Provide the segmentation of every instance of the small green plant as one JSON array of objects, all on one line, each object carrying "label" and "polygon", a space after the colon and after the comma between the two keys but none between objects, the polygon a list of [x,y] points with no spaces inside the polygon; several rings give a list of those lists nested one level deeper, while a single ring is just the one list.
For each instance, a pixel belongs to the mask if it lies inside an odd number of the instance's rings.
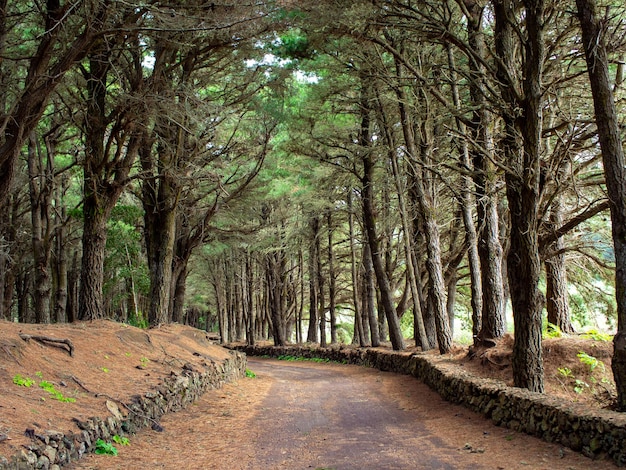
[{"label": "small green plant", "polygon": [[560,367],[556,370],[558,370],[559,374],[566,378],[571,379],[569,378],[574,378],[574,376],[572,372],[572,370],[567,367]]},{"label": "small green plant", "polygon": [[573,391],[577,394],[590,393],[597,398],[601,396],[602,391],[598,389],[598,384],[603,384],[603,388],[607,391],[608,379],[594,376],[594,372],[600,370],[603,374],[605,371],[605,366],[603,362],[583,351],[579,351],[577,355],[580,362],[588,367],[588,371],[583,371],[582,377],[577,377],[573,374],[572,370],[567,367],[560,367],[557,369],[560,376],[564,377],[569,383],[573,387]]},{"label": "small green plant", "polygon": [[559,327],[559,326],[548,322],[546,328],[543,333],[543,336],[547,338],[561,338],[563,335],[563,333]]},{"label": "small green plant", "polygon": [[589,368],[590,372],[593,372],[596,368],[600,368],[604,373],[605,369],[604,363],[593,356],[589,355],[583,351],[580,351],[577,355],[581,363],[582,363],[590,367]]},{"label": "small green plant", "polygon": [[589,388],[589,386],[585,381],[578,379],[575,380],[574,391],[578,394],[582,394],[585,390]]},{"label": "small green plant", "polygon": [[112,439],[116,443],[123,446],[129,446],[130,444],[129,438],[121,436],[118,435],[114,435]]},{"label": "small green plant", "polygon": [[109,371],[109,369],[105,367],[101,367],[100,370],[105,373],[108,373]]},{"label": "small green plant", "polygon": [[147,357],[141,357],[140,362],[142,367],[146,367],[147,365],[150,361]]},{"label": "small green plant", "polygon": [[604,333],[594,329],[592,329],[585,332],[580,335],[582,338],[589,339],[597,341],[602,341],[607,342],[612,340],[612,336],[610,334]]},{"label": "small green plant", "polygon": [[117,456],[118,454],[117,448],[111,443],[109,443],[101,439],[97,439],[96,444],[95,453],[101,455],[110,455]]},{"label": "small green plant", "polygon": [[39,387],[41,388],[50,394],[52,398],[62,402],[69,403],[75,402],[76,398],[66,397],[59,391],[55,388],[53,384],[47,381],[43,380],[39,382]]},{"label": "small green plant", "polygon": [[35,374],[38,378],[43,379],[43,373],[41,371],[37,371]]},{"label": "small green plant", "polygon": [[125,355],[127,357],[131,357],[132,354],[130,352],[126,352]]},{"label": "small green plant", "polygon": [[129,317],[128,321],[129,325],[137,327],[142,329],[146,329],[150,326],[149,325],[148,319],[144,316],[142,312],[137,312],[136,314],[132,313]]},{"label": "small green plant", "polygon": [[256,374],[252,371],[250,369],[246,369],[245,372],[245,376],[249,378],[255,378],[256,376]]},{"label": "small green plant", "polygon": [[20,374],[16,374],[13,378],[13,383],[19,386],[27,387],[31,387],[34,383],[34,380],[30,378],[26,377],[24,377]]}]

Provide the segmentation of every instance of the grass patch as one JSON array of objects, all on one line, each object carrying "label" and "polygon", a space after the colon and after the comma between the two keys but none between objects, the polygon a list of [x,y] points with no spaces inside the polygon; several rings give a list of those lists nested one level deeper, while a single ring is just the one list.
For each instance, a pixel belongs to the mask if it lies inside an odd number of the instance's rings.
[{"label": "grass patch", "polygon": [[305,357],[289,355],[281,355],[277,357],[278,360],[289,361],[302,361],[311,362],[322,363],[339,362],[337,361],[331,361],[330,359],[318,357]]}]

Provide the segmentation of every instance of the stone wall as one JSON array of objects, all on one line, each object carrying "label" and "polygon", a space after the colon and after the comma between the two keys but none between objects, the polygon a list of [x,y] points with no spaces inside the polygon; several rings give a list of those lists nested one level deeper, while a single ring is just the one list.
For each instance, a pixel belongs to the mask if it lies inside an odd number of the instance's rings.
[{"label": "stone wall", "polygon": [[244,346],[236,348],[251,356],[277,357],[283,355],[308,358],[322,358],[345,363],[363,365],[381,370],[411,375],[422,381],[448,401],[460,404],[491,419],[495,424],[532,435],[550,442],[559,443],[594,459],[612,459],[617,466],[626,466],[626,413],[619,413],[606,410],[591,410],[585,407],[521,389],[510,387],[498,381],[472,376],[457,366],[446,362],[444,357],[387,351],[378,349],[287,347],[253,347]]},{"label": "stone wall", "polygon": [[55,431],[48,431],[44,434],[34,434],[32,444],[13,457],[10,462],[0,462],[0,470],[9,469],[43,469],[56,470],[63,466],[79,459],[86,453],[93,452],[99,439],[109,442],[113,436],[130,434],[148,426],[158,430],[159,426],[158,419],[166,413],[179,410],[194,402],[207,390],[221,387],[225,383],[243,377],[245,373],[246,356],[232,350],[229,358],[220,363],[213,363],[210,367],[201,369],[191,364],[185,365],[181,370],[172,372],[155,391],[132,397],[131,402],[122,404],[107,400],[107,407],[112,413],[106,417],[93,417],[86,421],[75,420],[80,432],[66,434]]}]

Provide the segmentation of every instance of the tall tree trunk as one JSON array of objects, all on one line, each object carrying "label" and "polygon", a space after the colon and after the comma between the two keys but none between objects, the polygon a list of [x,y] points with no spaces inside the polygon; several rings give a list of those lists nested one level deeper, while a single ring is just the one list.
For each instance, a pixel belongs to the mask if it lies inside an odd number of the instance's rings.
[{"label": "tall tree trunk", "polygon": [[149,203],[144,214],[146,238],[146,246],[148,254],[148,263],[150,275],[150,302],[148,314],[148,321],[151,326],[168,323],[170,319],[169,305],[171,288],[176,220],[177,211],[176,204],[179,192],[175,177],[170,170],[161,176],[158,190],[152,194],[156,203],[153,206]]},{"label": "tall tree trunk", "polygon": [[305,291],[304,266],[304,255],[301,247],[298,251],[298,260],[299,286],[299,291],[300,299],[298,311],[297,326],[297,343],[300,344],[303,342],[303,315],[305,299]]},{"label": "tall tree trunk", "polygon": [[233,257],[234,281],[234,289],[237,301],[236,314],[236,329],[237,333],[236,338],[238,342],[244,340],[246,332],[245,315],[245,307],[246,309],[244,292],[245,276],[245,260],[242,259],[240,252],[236,252]]},{"label": "tall tree trunk", "polygon": [[227,318],[225,305],[224,290],[223,286],[225,282],[224,272],[221,258],[212,264],[211,271],[211,281],[214,291],[216,306],[218,325],[218,329],[220,336],[221,343],[224,344],[228,343],[230,339],[229,335]]},{"label": "tall tree trunk", "polygon": [[[470,274],[471,303],[472,311],[472,335],[475,345],[477,344],[482,320],[482,304],[483,300],[482,283],[482,277],[480,267],[480,259],[478,251],[478,237],[473,212],[474,199],[470,175],[461,173],[461,187],[459,201],[465,233],[465,241],[467,248],[468,265]],[[452,47],[448,45],[448,59],[451,72],[451,82],[454,104],[456,108],[460,110],[461,102],[458,87],[455,61]],[[459,148],[461,168],[471,171],[472,167],[469,150],[469,146],[467,138],[460,138],[457,144]],[[458,118],[456,122],[457,128],[462,136],[466,134],[466,125]],[[448,306],[450,302],[451,292],[448,291]]]},{"label": "tall tree trunk", "polygon": [[12,313],[11,309],[16,288],[17,272],[16,274],[17,260],[10,254],[10,248],[17,238],[17,221],[21,211],[18,197],[12,196],[9,199],[9,204],[4,205],[0,204],[0,283],[1,281],[0,290],[0,318],[10,320],[12,320]]},{"label": "tall tree trunk", "polygon": [[[476,145],[471,150],[471,155],[477,203],[477,225],[481,228],[478,234],[478,253],[480,257],[482,302],[481,327],[478,338],[483,345],[491,346],[496,344],[493,340],[503,337],[505,331],[505,322],[502,266],[503,252],[499,237],[499,222],[497,209],[498,205],[496,189],[497,175],[493,163],[493,146],[490,127],[493,120],[486,100],[487,92],[484,85],[485,75],[484,65],[478,60],[469,60],[472,79],[469,84],[473,112],[470,130],[471,140]],[[468,41],[471,48],[480,59],[486,60],[487,54],[482,28],[484,7],[479,2],[466,0],[465,3],[468,8]]]},{"label": "tall tree trunk", "polygon": [[[64,224],[67,217],[66,212],[66,208],[61,197],[57,195],[55,204],[57,208],[57,224],[55,240],[54,253],[56,260],[54,271],[55,273],[56,285],[54,303],[54,317],[56,322],[63,323],[67,321],[68,283],[68,249],[66,246],[66,232]],[[66,189],[62,187],[61,191]]]},{"label": "tall tree trunk", "polygon": [[309,271],[309,321],[307,338],[307,342],[314,343],[318,343],[318,312],[319,302],[318,298],[319,290],[318,286],[319,276],[317,270],[319,266],[318,259],[319,254],[317,241],[319,236],[319,219],[313,215],[309,221],[310,236],[309,245],[309,257],[308,261]]},{"label": "tall tree trunk", "polygon": [[68,297],[66,311],[67,321],[71,323],[78,320],[79,302],[79,280],[80,278],[78,266],[78,251],[73,252],[71,267],[68,273]]},{"label": "tall tree trunk", "polygon": [[29,189],[31,205],[31,235],[34,265],[34,288],[33,305],[36,322],[46,324],[51,322],[51,315],[50,310],[52,290],[51,271],[50,263],[52,247],[51,207],[53,170],[51,166],[54,156],[49,154],[47,160],[49,164],[45,165],[35,133],[31,133],[28,146],[28,159]]},{"label": "tall tree trunk", "polygon": [[336,278],[335,267],[334,252],[333,233],[334,231],[332,217],[332,212],[329,208],[327,212],[328,240],[329,291],[329,305],[331,340],[331,344],[337,344],[337,329],[336,306]]},{"label": "tall tree trunk", "polygon": [[374,347],[380,346],[381,336],[379,330],[379,324],[376,311],[376,307],[377,301],[376,296],[375,275],[370,247],[368,243],[364,247],[362,259],[364,269],[363,278],[364,282],[363,295],[364,293],[362,328],[364,336],[364,345],[370,345]]},{"label": "tall tree trunk", "polygon": [[[9,280],[10,264],[10,257],[7,249],[4,245],[5,241],[3,234],[3,225],[0,221],[0,299],[0,320],[9,320],[9,307],[7,309],[5,297],[7,293],[7,285]],[[3,212],[0,208],[0,219],[4,216]]]},{"label": "tall tree trunk", "polygon": [[[618,324],[617,333],[614,338],[614,354],[612,360],[612,367],[617,390],[617,405],[620,410],[626,411],[626,163],[620,133],[619,121],[609,77],[607,49],[605,34],[606,29],[605,20],[597,15],[595,0],[576,0],[591,87],[593,96],[595,115],[610,206],[616,267],[615,282]],[[616,87],[620,84],[616,81]]]},{"label": "tall tree trunk", "polygon": [[326,322],[326,309],[325,302],[324,279],[322,268],[321,232],[319,229],[321,222],[318,217],[318,235],[315,239],[317,263],[316,273],[318,277],[317,286],[319,290],[318,297],[318,312],[320,336],[320,347],[327,347]]},{"label": "tall tree trunk", "polygon": [[389,335],[393,350],[403,350],[405,346],[399,320],[394,305],[389,279],[382,259],[379,240],[377,235],[374,205],[374,162],[370,146],[371,140],[371,110],[369,85],[365,82],[370,78],[362,76],[361,107],[361,120],[359,142],[361,149],[361,157],[363,166],[362,189],[363,222],[371,255],[380,295],[381,303],[389,329]]},{"label": "tall tree trunk", "polygon": [[[452,344],[452,335],[448,318],[446,306],[445,292],[446,292],[443,276],[441,257],[441,249],[438,226],[435,217],[427,217],[425,221],[425,238],[427,242],[427,248],[428,255],[426,263],[429,275],[429,299],[433,304],[435,323],[437,335],[437,340],[440,353],[444,354],[450,351]],[[434,207],[429,209],[434,211]]]},{"label": "tall tree trunk", "polygon": [[365,337],[362,324],[362,317],[364,309],[361,308],[362,305],[359,293],[359,276],[356,250],[354,222],[353,188],[349,187],[347,195],[348,211],[349,237],[350,251],[351,271],[352,293],[352,298],[354,310],[354,326],[353,343],[358,343],[361,347],[365,346]]},{"label": "tall tree trunk", "polygon": [[[367,148],[364,148],[363,161],[364,171],[362,195],[363,193],[363,220],[378,286],[379,291],[381,298],[381,302],[389,328],[389,336],[394,350],[403,350],[405,346],[401,331],[399,319],[394,308],[392,295],[390,285],[380,252],[378,237],[376,231],[376,224],[374,214],[373,199],[374,195],[373,184],[373,174],[374,166],[371,154]],[[366,128],[369,136],[369,116],[363,116],[364,123],[362,129]]]},{"label": "tall tree trunk", "polygon": [[82,241],[83,249],[81,261],[79,297],[79,304],[77,320],[84,321],[105,318],[105,313],[103,304],[104,272],[104,258],[106,247],[107,220],[110,214],[110,210],[103,212],[96,196],[85,197],[83,204],[84,220]]},{"label": "tall tree trunk", "polygon": [[16,286],[15,288],[17,299],[17,318],[19,323],[31,323],[35,320],[32,314],[32,309],[30,309],[28,299],[32,289],[32,276],[27,270],[20,270],[15,276],[15,282]]},{"label": "tall tree trunk", "polygon": [[[382,102],[378,98],[378,103],[380,126],[384,133],[386,144],[390,150],[389,155],[398,202],[398,209],[401,219],[407,274],[407,278],[411,293],[411,297],[413,306],[414,336],[415,345],[421,347],[422,351],[430,350],[430,345],[427,336],[422,314],[417,277],[415,271],[415,265],[414,258],[415,252],[412,241],[411,232],[411,225],[405,199],[406,191],[406,186],[403,181],[400,172],[397,155],[397,147],[393,134],[390,123],[388,122]],[[379,90],[377,97],[381,94]]]},{"label": "tall tree trunk", "polygon": [[135,162],[140,141],[137,135],[127,132],[127,127],[130,123],[116,122],[116,131],[112,132],[109,125],[111,117],[108,113],[108,80],[111,67],[110,63],[112,52],[106,42],[102,40],[90,54],[89,61],[89,70],[84,71],[87,89],[87,107],[85,119],[85,158],[83,164],[83,208],[84,218],[82,244],[83,252],[79,298],[78,320],[88,320],[106,317],[103,299],[104,275],[104,263],[107,234],[107,221],[122,192],[129,182],[128,175]]},{"label": "tall tree trunk", "polygon": [[[537,392],[544,392],[544,379],[541,339],[542,327],[542,295],[538,286],[541,270],[538,243],[539,168],[542,124],[542,70],[544,55],[543,22],[543,0],[524,0],[525,10],[526,38],[523,71],[524,76],[521,89],[517,83],[511,83],[510,76],[516,76],[513,39],[516,34],[512,21],[516,16],[513,0],[498,0],[494,2],[496,26],[496,51],[499,58],[498,74],[501,84],[501,92],[507,107],[504,113],[505,133],[502,144],[508,169],[506,176],[506,189],[511,222],[510,247],[507,258],[509,283],[514,319],[514,342],[512,360],[514,386]],[[518,101],[515,93],[524,97]]]},{"label": "tall tree trunk", "polygon": [[189,272],[188,269],[188,261],[183,259],[177,259],[172,270],[173,281],[172,279],[173,293],[170,304],[172,314],[171,317],[173,322],[182,324],[184,321],[184,302],[186,294],[186,285]]},{"label": "tall tree trunk", "polygon": [[[429,299],[431,303],[439,349],[442,354],[447,353],[450,349],[453,342],[446,310],[445,287],[441,257],[440,235],[436,217],[437,211],[435,205],[434,197],[426,190],[423,174],[411,179],[411,185],[414,191],[416,207],[420,220],[426,245],[426,267],[429,275],[428,284]],[[395,89],[402,130],[404,139],[407,158],[411,161],[410,166],[414,167],[427,164],[429,148],[432,142],[427,130],[429,123],[422,123],[423,134],[419,148],[416,142],[415,128],[412,117],[407,108],[409,101],[401,83]],[[396,57],[396,73],[399,80],[403,79],[403,66]]]},{"label": "tall tree trunk", "polygon": [[[547,319],[549,326],[552,325],[562,332],[568,334],[574,333],[574,329],[571,321],[568,299],[566,263],[565,265],[564,242],[563,237],[560,237],[551,245],[550,250],[553,254],[544,262],[546,274],[546,297]],[[562,209],[558,194],[554,200],[550,209],[549,224],[548,231],[551,228],[555,229],[563,225]]]},{"label": "tall tree trunk", "polygon": [[454,219],[450,230],[449,241],[450,248],[449,249],[450,255],[447,261],[447,265],[444,277],[446,287],[447,297],[446,309],[447,311],[451,334],[454,335],[456,296],[458,277],[458,270],[467,250],[466,240],[459,246],[459,240],[463,222],[460,216],[461,209],[459,209],[457,215]]},{"label": "tall tree trunk", "polygon": [[226,266],[225,273],[225,280],[226,278],[225,287],[226,287],[225,294],[227,320],[229,335],[229,341],[231,342],[236,340],[237,336],[235,316],[235,305],[234,280],[233,269],[230,258],[227,258],[225,265]]},{"label": "tall tree trunk", "polygon": [[278,250],[271,253],[266,256],[267,264],[266,273],[266,277],[268,285],[269,305],[271,314],[272,330],[275,346],[286,346],[284,308],[283,296],[284,290],[284,272],[285,254],[282,250]]},{"label": "tall tree trunk", "polygon": [[245,251],[245,258],[245,289],[246,293],[245,297],[246,301],[247,325],[247,344],[253,346],[256,344],[255,332],[256,324],[255,318],[254,301],[254,271],[252,263],[252,257],[249,251]]}]

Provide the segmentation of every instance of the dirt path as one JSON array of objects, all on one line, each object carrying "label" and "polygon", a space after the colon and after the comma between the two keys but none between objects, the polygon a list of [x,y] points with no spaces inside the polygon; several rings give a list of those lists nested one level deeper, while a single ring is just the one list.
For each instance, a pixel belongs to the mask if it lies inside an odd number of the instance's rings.
[{"label": "dirt path", "polygon": [[162,418],[164,432],[144,431],[132,437],[130,446],[120,448],[118,457],[91,455],[71,468],[78,469],[218,469],[229,470],[284,469],[371,470],[414,469],[593,469],[616,468],[609,462],[594,462],[567,449],[498,427],[465,409],[448,403],[413,378],[354,366],[279,361],[250,358],[248,367],[258,375],[209,393],[187,410]]}]

